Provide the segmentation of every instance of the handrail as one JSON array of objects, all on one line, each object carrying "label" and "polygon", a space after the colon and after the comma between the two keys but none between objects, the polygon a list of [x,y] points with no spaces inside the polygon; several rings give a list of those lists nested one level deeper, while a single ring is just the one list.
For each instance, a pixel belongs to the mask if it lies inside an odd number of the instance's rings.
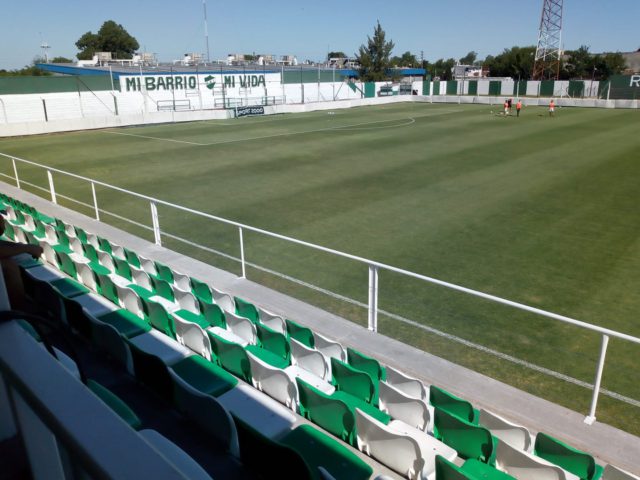
[{"label": "handrail", "polygon": [[163,205],[224,223],[236,227],[310,248],[382,269],[414,278],[491,301],[536,314],[606,335],[635,343],[640,344],[640,338],[558,314],[482,292],[424,275],[409,271],[355,255],[350,254],[269,231],[172,203],[160,199],[124,189],[110,184],[79,175],[0,152],[0,156],[15,160],[89,182],[140,198],[158,205]]}]

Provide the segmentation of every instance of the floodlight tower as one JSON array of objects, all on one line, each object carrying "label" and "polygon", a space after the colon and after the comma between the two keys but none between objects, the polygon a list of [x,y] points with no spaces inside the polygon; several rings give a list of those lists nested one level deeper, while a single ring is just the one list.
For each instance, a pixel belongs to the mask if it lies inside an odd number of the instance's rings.
[{"label": "floodlight tower", "polygon": [[544,0],[540,24],[539,35],[535,57],[533,72],[533,80],[554,79],[559,79],[561,48],[562,20],[563,0]]}]

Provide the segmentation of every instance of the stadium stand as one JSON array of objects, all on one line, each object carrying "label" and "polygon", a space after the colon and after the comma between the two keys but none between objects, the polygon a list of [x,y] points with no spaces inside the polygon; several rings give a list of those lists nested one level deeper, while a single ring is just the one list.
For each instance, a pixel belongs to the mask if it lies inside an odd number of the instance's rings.
[{"label": "stadium stand", "polygon": [[[167,266],[61,220],[43,214],[8,195],[0,194],[8,219],[7,240],[20,239],[43,246],[44,255],[35,261],[23,255],[14,259],[20,264],[27,293],[47,326],[60,337],[83,338],[89,348],[105,353],[120,367],[118,374],[150,389],[172,411],[181,413],[221,445],[217,456],[239,458],[244,465],[264,478],[280,478],[286,465],[287,476],[295,472],[296,478],[393,478],[394,472],[410,479],[489,478],[493,479],[528,478],[603,479],[636,478],[613,466],[603,467],[590,455],[542,432],[537,434],[531,451],[532,436],[529,430],[433,385],[428,385],[353,348],[327,338],[300,323],[268,311],[246,299],[218,290],[202,279],[194,279]],[[81,362],[66,359],[87,391],[96,396],[132,429],[167,464],[189,478],[210,478],[206,470],[171,440],[150,428],[137,411],[107,386],[84,375]],[[41,343],[54,353],[38,322],[27,314],[21,328],[30,336],[18,343]],[[19,419],[23,439],[31,453],[30,434]],[[9,368],[2,362],[3,378]]]}]

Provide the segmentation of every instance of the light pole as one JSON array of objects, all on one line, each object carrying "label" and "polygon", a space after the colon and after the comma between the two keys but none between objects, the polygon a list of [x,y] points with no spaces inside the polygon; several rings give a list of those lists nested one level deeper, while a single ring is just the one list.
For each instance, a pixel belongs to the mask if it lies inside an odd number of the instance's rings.
[{"label": "light pole", "polygon": [[593,96],[593,86],[595,74],[595,72],[597,69],[595,65],[593,66],[592,75],[590,88],[589,95],[590,97]]}]

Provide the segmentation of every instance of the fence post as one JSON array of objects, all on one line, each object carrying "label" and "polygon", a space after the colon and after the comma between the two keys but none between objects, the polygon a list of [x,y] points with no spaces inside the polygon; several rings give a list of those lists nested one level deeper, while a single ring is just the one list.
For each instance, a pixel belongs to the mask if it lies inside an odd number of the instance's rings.
[{"label": "fence post", "polygon": [[57,205],[57,202],[54,184],[53,178],[52,174],[50,170],[47,170],[48,179],[49,183],[51,198],[52,202]]},{"label": "fence post", "polygon": [[243,231],[242,227],[239,227],[239,234],[240,248],[241,260],[242,278],[246,278],[246,268],[245,261],[244,246],[243,235]]},{"label": "fence post", "polygon": [[369,267],[368,312],[368,328],[370,331],[377,332],[378,295],[378,267],[371,265]]},{"label": "fence post", "polygon": [[96,193],[95,186],[94,182],[91,182],[92,193],[93,197],[95,213],[95,219],[99,221],[100,219]]},{"label": "fence post", "polygon": [[603,334],[602,338],[600,354],[594,384],[593,395],[589,415],[585,418],[584,423],[591,425],[595,422],[596,418],[595,414],[596,410],[601,383],[605,361],[606,354],[609,338],[609,336]]},{"label": "fence post", "polygon": [[21,188],[19,179],[18,175],[17,166],[15,159],[15,158],[12,157],[12,160],[14,172],[16,183],[17,188]]},{"label": "fence post", "polygon": [[155,240],[155,245],[161,246],[161,233],[158,214],[157,209],[155,202],[150,202],[151,211],[153,228]]}]

